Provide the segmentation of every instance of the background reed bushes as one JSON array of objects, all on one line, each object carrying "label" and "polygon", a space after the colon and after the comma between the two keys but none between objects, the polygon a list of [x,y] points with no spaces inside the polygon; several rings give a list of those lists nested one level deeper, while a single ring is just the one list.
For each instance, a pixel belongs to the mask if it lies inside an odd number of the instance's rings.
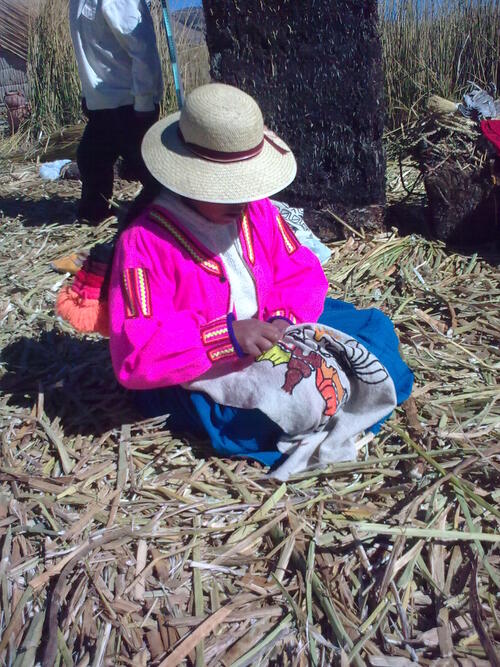
[{"label": "background reed bushes", "polygon": [[[496,0],[380,0],[380,22],[384,54],[389,127],[393,128],[415,117],[422,108],[429,94],[458,99],[463,93],[470,79],[484,84],[490,81],[500,82],[499,54],[500,46],[500,3]],[[31,26],[29,44],[29,70],[32,89],[33,115],[31,121],[31,135],[45,135],[80,119],[80,88],[68,25],[68,0],[47,0],[41,13]],[[184,85],[187,91],[209,80],[208,54],[205,43],[196,43],[192,26],[195,10],[176,15],[175,30],[179,61]],[[163,112],[175,109],[176,103],[166,40],[162,23],[160,0],[152,0],[152,12],[156,28],[165,84]]]},{"label": "background reed bushes", "polygon": [[[48,135],[63,127],[77,123],[81,118],[81,90],[68,22],[68,0],[47,0],[41,12],[34,20],[30,28],[28,68],[31,85],[31,100],[33,111],[30,123],[30,132],[32,136]],[[174,26],[180,70],[186,91],[209,81],[208,51],[204,42],[198,43],[198,31],[193,28],[194,10],[193,14],[187,10],[177,15]],[[165,86],[162,112],[169,112],[177,107],[166,38],[162,18],[160,0],[153,0],[151,8],[157,34],[158,47],[161,59]]]},{"label": "background reed bushes", "polygon": [[500,84],[499,54],[500,46],[500,3],[496,0],[382,0],[380,8],[380,17],[385,65],[386,89],[388,109],[388,124],[390,129],[413,118],[421,109],[430,94],[437,94],[446,98],[458,100],[463,94],[470,80],[485,84],[491,81]]},{"label": "background reed bushes", "polygon": [[80,84],[70,35],[68,17],[68,0],[48,0],[39,14],[33,21],[30,27],[28,49],[28,74],[30,83],[32,112],[30,123],[30,130],[33,135],[47,135],[62,127],[75,123],[79,120],[81,111],[81,99]]}]

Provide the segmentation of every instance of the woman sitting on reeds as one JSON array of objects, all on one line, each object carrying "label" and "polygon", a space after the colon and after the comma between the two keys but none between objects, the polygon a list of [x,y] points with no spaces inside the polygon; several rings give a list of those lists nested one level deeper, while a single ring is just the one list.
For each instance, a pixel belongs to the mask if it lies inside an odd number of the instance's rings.
[{"label": "woman sitting on reeds", "polygon": [[[89,331],[88,317],[74,311],[86,308],[97,329],[105,331],[108,311],[112,363],[119,383],[136,393],[137,404],[146,418],[167,414],[170,429],[208,439],[220,455],[247,455],[272,466],[286,453],[291,464],[280,473],[284,476],[309,466],[355,456],[354,436],[387,416],[411,392],[412,376],[398,354],[398,341],[390,320],[376,309],[360,311],[343,302],[325,298],[329,285],[317,257],[297,239],[268,198],[290,184],[296,173],[296,162],[290,149],[280,138],[265,128],[258,104],[243,91],[221,84],[208,84],[191,92],[182,111],[157,122],[146,134],[142,148],[145,165],[164,189],[120,234],[115,246],[109,289],[102,282],[106,264],[88,264],[59,300],[59,313]],[[110,305],[95,301],[104,294]]]}]

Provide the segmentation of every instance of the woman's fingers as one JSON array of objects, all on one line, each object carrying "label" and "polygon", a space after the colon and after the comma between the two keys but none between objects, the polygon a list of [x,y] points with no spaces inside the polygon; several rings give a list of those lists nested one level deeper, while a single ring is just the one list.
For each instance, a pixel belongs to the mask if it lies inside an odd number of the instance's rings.
[{"label": "woman's fingers", "polygon": [[265,351],[261,349],[254,342],[247,347],[246,353],[250,356],[255,358],[257,357]]},{"label": "woman's fingers", "polygon": [[281,335],[279,330],[275,327],[271,325],[267,328],[263,332],[262,336],[273,343],[273,344],[279,341],[281,336]]},{"label": "woman's fingers", "polygon": [[237,321],[233,322],[233,332],[244,353],[248,354],[255,357],[264,352],[268,351],[281,337],[281,333],[278,327],[276,327],[269,323],[253,319]]},{"label": "woman's fingers", "polygon": [[272,326],[279,332],[280,338],[280,339],[284,337],[283,336],[286,330],[290,325],[290,324],[291,323],[286,320],[280,318],[276,318],[272,323]]},{"label": "woman's fingers", "polygon": [[260,353],[263,353],[269,350],[274,346],[278,339],[274,340],[270,340],[267,338],[261,337],[257,342],[258,348],[259,346]]}]

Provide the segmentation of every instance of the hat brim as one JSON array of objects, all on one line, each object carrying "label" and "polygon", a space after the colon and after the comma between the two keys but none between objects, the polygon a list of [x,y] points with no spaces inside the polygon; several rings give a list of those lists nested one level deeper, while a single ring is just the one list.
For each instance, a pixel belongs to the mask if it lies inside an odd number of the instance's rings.
[{"label": "hat brim", "polygon": [[280,145],[287,148],[288,152],[280,151],[266,140],[262,150],[257,156],[236,162],[224,163],[211,161],[197,156],[184,145],[178,131],[180,112],[176,112],[157,122],[147,131],[142,143],[142,155],[147,168],[157,181],[175,193],[195,200],[216,203],[243,203],[266,198],[282,190],[295,179],[297,168],[295,159],[290,149],[280,140]]}]

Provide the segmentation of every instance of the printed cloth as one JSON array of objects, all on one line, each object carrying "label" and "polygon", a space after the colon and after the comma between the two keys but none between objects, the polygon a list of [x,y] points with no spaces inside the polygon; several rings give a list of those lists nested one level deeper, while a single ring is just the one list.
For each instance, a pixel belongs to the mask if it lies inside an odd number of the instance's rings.
[{"label": "printed cloth", "polygon": [[[242,456],[254,459],[267,466],[275,466],[277,475],[287,472],[287,456],[276,447],[280,440],[285,442],[284,431],[261,410],[236,408],[216,402],[207,393],[200,391],[189,391],[181,387],[168,387],[156,390],[135,392],[136,403],[144,417],[155,417],[168,414],[167,425],[173,432],[188,435],[202,441],[209,441],[218,456]],[[395,388],[397,405],[403,402],[411,395],[413,375],[399,354],[399,342],[391,320],[379,310],[374,308],[358,310],[352,304],[327,297],[319,322],[328,327],[340,329],[345,336],[355,339],[379,361],[388,372]],[[303,457],[302,465],[314,465],[315,455],[304,447],[297,447],[297,443],[293,443],[295,462]],[[335,450],[338,456],[343,453],[347,459],[355,455],[351,444],[348,440],[344,449],[337,445]],[[370,431],[378,432],[381,423],[393,411],[391,406],[383,416],[368,426]],[[316,436],[319,441],[325,432],[319,431]],[[310,440],[310,448],[314,450],[314,441]]]},{"label": "printed cloth", "polygon": [[476,84],[472,83],[469,91],[463,97],[463,103],[458,105],[458,111],[465,117],[480,121],[485,119],[496,118],[500,115],[500,99],[495,100],[493,96],[496,94],[496,85],[490,82],[485,91]]},{"label": "printed cloth", "polygon": [[301,244],[309,248],[318,258],[322,265],[326,263],[330,257],[332,251],[324,244],[320,240],[310,229],[304,221],[304,209],[289,206],[287,203],[271,200],[272,204],[277,208],[284,219],[291,227]]},{"label": "printed cloth", "polygon": [[357,340],[336,329],[316,324],[303,324],[289,327],[283,339],[244,368],[216,377],[194,381],[189,384],[189,389],[205,392],[215,402],[237,408],[258,409],[280,427],[283,433],[277,443],[277,449],[288,457],[272,474],[279,479],[287,479],[289,475],[317,465],[324,465],[341,460],[353,460],[356,455],[354,440],[358,435],[391,412],[396,405],[396,393],[393,381],[385,367]]}]

